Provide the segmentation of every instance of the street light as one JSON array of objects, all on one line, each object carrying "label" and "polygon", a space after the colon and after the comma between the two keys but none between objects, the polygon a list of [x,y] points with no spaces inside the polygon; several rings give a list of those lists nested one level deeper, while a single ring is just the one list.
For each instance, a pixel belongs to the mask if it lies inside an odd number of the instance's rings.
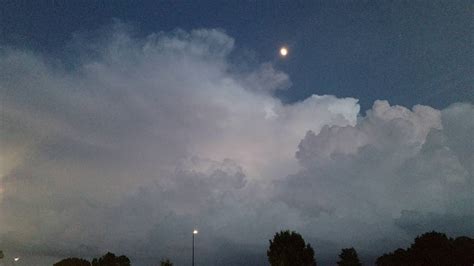
[{"label": "street light", "polygon": [[195,235],[199,234],[198,233],[198,230],[194,229],[193,231],[192,238],[192,266],[194,266],[194,241]]}]

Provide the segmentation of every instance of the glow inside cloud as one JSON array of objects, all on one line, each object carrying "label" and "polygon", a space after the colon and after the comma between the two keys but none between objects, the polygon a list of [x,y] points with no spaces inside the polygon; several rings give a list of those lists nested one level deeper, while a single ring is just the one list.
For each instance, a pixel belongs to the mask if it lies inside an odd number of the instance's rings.
[{"label": "glow inside cloud", "polygon": [[438,230],[453,234],[474,235],[474,105],[467,103],[457,103],[443,110],[418,105],[410,109],[379,101],[362,117],[356,99],[314,95],[301,102],[285,104],[273,96],[274,90],[287,89],[291,83],[288,76],[267,63],[245,70],[228,59],[236,50],[233,39],[221,31],[206,29],[153,34],[144,38],[136,36],[127,24],[117,23],[91,35],[77,33],[68,47],[74,56],[63,59],[8,47],[0,48],[1,145],[0,158],[0,243],[6,251],[31,258],[42,257],[45,265],[65,256],[95,256],[109,250],[126,254],[138,265],[148,265],[168,256],[179,265],[189,262],[191,232],[194,227],[198,228],[200,262],[213,265],[264,264],[268,241],[277,230],[296,229],[315,247],[317,257],[333,256],[341,248],[353,246],[364,256],[373,256],[408,242],[414,235],[429,230]]}]

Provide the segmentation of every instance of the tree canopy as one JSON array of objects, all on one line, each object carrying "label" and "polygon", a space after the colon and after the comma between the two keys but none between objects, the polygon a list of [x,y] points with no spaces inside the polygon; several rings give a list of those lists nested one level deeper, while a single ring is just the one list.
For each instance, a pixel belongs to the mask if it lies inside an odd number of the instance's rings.
[{"label": "tree canopy", "polygon": [[73,257],[75,258],[67,258],[60,261],[54,264],[53,266],[90,266],[91,264],[90,262],[84,259]]},{"label": "tree canopy", "polygon": [[464,265],[469,266],[474,265],[474,239],[467,237],[459,237],[455,239],[449,238],[444,234],[433,231],[421,235],[415,238],[414,242],[410,247],[405,250],[400,248],[391,253],[385,254],[377,259],[376,264],[379,266],[399,266],[403,265],[412,266],[445,265]]},{"label": "tree canopy", "polygon": [[359,261],[358,255],[355,249],[351,247],[352,248],[342,249],[340,255],[339,254],[340,261],[339,261],[336,263],[340,266],[361,266],[360,259]]},{"label": "tree canopy", "polygon": [[301,235],[293,231],[287,231],[289,230],[276,233],[273,239],[269,241],[270,243],[269,249],[267,250],[267,254],[269,262],[272,266],[316,266],[316,261],[314,257],[314,251],[310,244],[306,244],[304,240]]},{"label": "tree canopy", "polygon": [[94,258],[92,262],[92,266],[130,266],[130,262],[129,258],[123,255],[116,257],[116,255],[110,252],[109,252],[100,258]]}]

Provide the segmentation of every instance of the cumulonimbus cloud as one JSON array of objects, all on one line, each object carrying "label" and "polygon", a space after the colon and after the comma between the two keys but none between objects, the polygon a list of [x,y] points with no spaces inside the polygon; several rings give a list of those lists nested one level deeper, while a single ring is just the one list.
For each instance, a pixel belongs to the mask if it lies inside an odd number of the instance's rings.
[{"label": "cumulonimbus cloud", "polygon": [[[299,230],[310,239],[333,242],[335,246],[343,245],[359,246],[367,252],[380,239],[391,238],[402,241],[420,230],[448,230],[447,224],[472,217],[474,148],[472,141],[474,112],[472,104],[456,104],[442,111],[425,106],[415,106],[413,110],[379,101],[362,117],[356,99],[314,95],[301,102],[284,104],[272,94],[274,90],[287,88],[291,83],[288,76],[266,62],[247,72],[238,72],[228,57],[234,50],[234,40],[222,31],[206,29],[153,34],[144,38],[136,37],[127,25],[117,23],[100,31],[100,36],[76,35],[71,45],[77,56],[60,61],[32,52],[3,47],[0,53],[1,132],[0,209],[0,235],[3,244],[22,252],[61,257],[70,254],[89,256],[108,250],[125,253],[145,264],[147,258],[169,257],[181,264],[187,261],[183,254],[189,253],[189,231],[196,226],[200,227],[202,261],[223,263],[234,256],[218,247],[229,245],[242,252],[251,252],[242,247],[257,247],[263,257],[268,238],[277,230],[288,228]],[[471,233],[469,224],[453,233]],[[441,217],[444,222],[431,223],[429,217]]]}]

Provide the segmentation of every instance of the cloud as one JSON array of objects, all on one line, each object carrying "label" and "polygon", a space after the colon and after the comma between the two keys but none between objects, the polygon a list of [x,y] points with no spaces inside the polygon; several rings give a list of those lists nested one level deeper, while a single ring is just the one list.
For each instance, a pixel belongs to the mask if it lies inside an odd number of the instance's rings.
[{"label": "cloud", "polygon": [[249,74],[243,78],[244,86],[257,91],[270,92],[278,90],[287,89],[291,84],[289,77],[286,73],[278,71],[273,68],[272,64],[268,63],[263,63],[259,68],[259,69]]},{"label": "cloud", "polygon": [[[318,133],[308,132],[300,144],[296,156],[303,167],[301,171],[276,182],[276,198],[281,199],[293,208],[297,208],[311,220],[311,228],[306,229],[324,239],[339,241],[346,244],[357,243],[363,249],[369,250],[374,248],[369,239],[373,241],[389,238],[395,239],[406,236],[408,238],[428,230],[438,230],[458,234],[472,234],[473,223],[468,219],[474,214],[474,210],[469,202],[474,200],[474,193],[472,165],[472,135],[474,131],[471,120],[473,106],[469,104],[455,104],[441,111],[425,106],[415,106],[412,110],[399,106],[391,106],[385,101],[376,101],[365,117],[359,117],[355,126],[326,126]],[[464,225],[454,230],[448,228],[460,224]]]},{"label": "cloud", "polygon": [[146,264],[166,256],[181,265],[188,261],[190,231],[197,226],[200,230],[198,247],[202,262],[224,264],[232,259],[234,249],[241,253],[258,250],[248,256],[254,261],[264,254],[268,239],[278,230],[289,228],[301,231],[313,243],[320,243],[315,252],[331,252],[330,247],[360,246],[370,251],[377,239],[405,240],[419,221],[445,215],[448,222],[473,215],[472,202],[473,183],[472,104],[456,104],[442,111],[425,106],[415,106],[413,110],[379,101],[362,117],[356,99],[314,95],[300,102],[284,104],[272,94],[275,90],[287,88],[291,82],[287,75],[266,62],[243,72],[228,59],[234,50],[234,40],[223,31],[206,29],[137,36],[132,26],[117,22],[92,34],[75,34],[69,46],[71,56],[60,59],[10,47],[0,47],[0,96],[2,100],[0,131],[0,240],[11,250],[44,257],[91,256],[110,250],[131,256],[139,264]]}]

